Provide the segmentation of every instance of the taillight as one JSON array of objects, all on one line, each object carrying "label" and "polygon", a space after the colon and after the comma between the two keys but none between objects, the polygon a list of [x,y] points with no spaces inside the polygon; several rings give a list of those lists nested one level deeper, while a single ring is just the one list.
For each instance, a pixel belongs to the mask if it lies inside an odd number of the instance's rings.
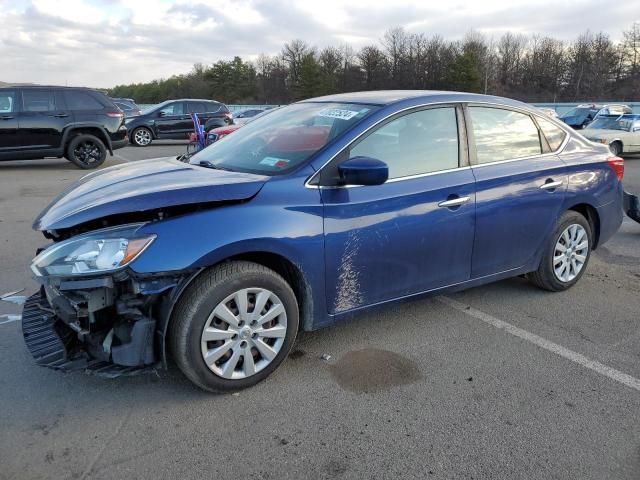
[{"label": "taillight", "polygon": [[612,169],[616,175],[617,178],[620,182],[623,178],[624,174],[624,161],[621,157],[615,156],[607,159],[608,164]]},{"label": "taillight", "polygon": [[122,112],[108,112],[105,114],[109,117],[116,118],[120,118],[124,117],[124,113]]}]

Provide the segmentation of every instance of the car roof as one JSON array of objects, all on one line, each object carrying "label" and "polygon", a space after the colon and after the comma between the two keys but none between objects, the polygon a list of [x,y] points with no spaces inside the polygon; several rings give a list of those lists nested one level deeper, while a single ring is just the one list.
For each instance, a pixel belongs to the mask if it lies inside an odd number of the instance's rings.
[{"label": "car roof", "polygon": [[101,91],[98,89],[87,87],[61,86],[51,85],[23,85],[17,84],[15,85],[8,85],[0,87],[2,89],[14,89],[18,88],[23,89],[59,89],[80,90]]},{"label": "car roof", "polygon": [[465,102],[494,103],[524,108],[531,110],[531,106],[515,100],[501,97],[486,95],[461,92],[446,91],[414,90],[387,90],[385,91],[371,91],[336,94],[304,100],[303,102],[324,102],[347,103],[358,103],[385,106],[413,99],[419,99],[427,103]]}]

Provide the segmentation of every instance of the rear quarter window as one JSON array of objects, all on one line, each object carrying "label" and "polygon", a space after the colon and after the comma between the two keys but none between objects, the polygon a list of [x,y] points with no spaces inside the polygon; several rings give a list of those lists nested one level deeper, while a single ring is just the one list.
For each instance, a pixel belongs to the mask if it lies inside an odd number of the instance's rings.
[{"label": "rear quarter window", "polygon": [[101,103],[88,92],[80,91],[66,90],[64,93],[66,105],[69,110],[101,110],[105,107]]},{"label": "rear quarter window", "polygon": [[550,147],[552,151],[557,151],[560,147],[566,138],[567,134],[564,130],[554,124],[550,121],[544,118],[540,117],[536,117],[538,124]]}]

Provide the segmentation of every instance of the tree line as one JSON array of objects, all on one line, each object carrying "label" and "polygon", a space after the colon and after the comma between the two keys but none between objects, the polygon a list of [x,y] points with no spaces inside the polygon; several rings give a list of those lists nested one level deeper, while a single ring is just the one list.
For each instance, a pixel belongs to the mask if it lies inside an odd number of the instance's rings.
[{"label": "tree line", "polygon": [[476,32],[470,32],[461,41],[450,41],[438,36],[410,33],[399,27],[388,30],[378,44],[369,45],[357,50],[346,44],[319,49],[300,39],[286,43],[279,55],[261,55],[254,61],[246,61],[238,56],[229,61],[221,60],[209,65],[196,64],[189,73],[150,82],[116,86],[108,91],[112,97],[132,97],[139,103],[155,103],[172,98],[211,98],[231,104],[283,104],[302,99],[328,94],[354,91],[386,89],[424,89],[464,91],[505,96],[529,102],[570,102],[594,100],[640,101],[640,23],[634,23],[623,35],[621,42],[613,42],[606,33],[584,32],[575,41],[566,43],[547,36],[529,36],[507,33],[496,40]]}]

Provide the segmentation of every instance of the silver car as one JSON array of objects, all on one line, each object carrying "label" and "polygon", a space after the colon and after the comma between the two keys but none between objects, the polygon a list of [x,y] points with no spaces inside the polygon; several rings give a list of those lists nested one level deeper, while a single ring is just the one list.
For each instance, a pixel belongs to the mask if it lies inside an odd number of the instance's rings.
[{"label": "silver car", "polygon": [[593,121],[587,128],[583,129],[580,133],[588,139],[595,142],[608,145],[613,154],[618,155],[625,153],[629,153],[640,152],[640,114],[626,114],[618,116],[614,115],[600,116]]}]

